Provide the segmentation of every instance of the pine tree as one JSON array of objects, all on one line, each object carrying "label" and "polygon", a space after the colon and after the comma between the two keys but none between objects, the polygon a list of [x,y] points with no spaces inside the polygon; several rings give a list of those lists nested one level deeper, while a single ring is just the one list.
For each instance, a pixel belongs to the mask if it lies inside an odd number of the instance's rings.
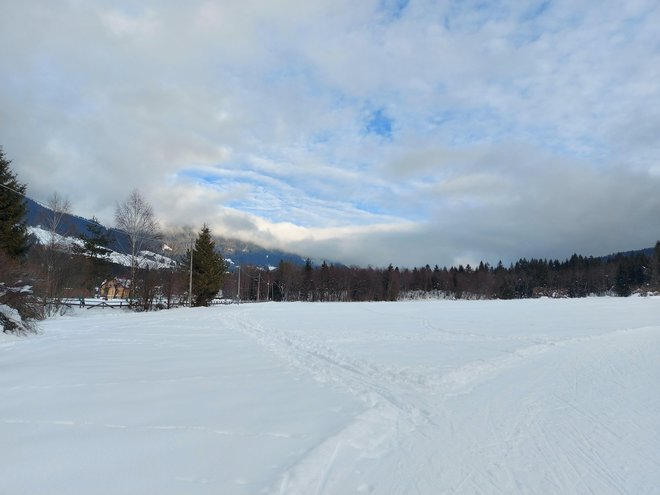
[{"label": "pine tree", "polygon": [[383,291],[382,298],[384,300],[392,301],[396,301],[398,297],[399,293],[399,275],[400,275],[398,267],[394,268],[392,264],[389,264],[387,270],[383,272],[382,279],[382,287]]},{"label": "pine tree", "polygon": [[629,296],[631,293],[630,272],[626,258],[622,258],[619,262],[616,272],[615,281],[615,290],[618,296],[625,297]]},{"label": "pine tree", "polygon": [[104,228],[98,221],[95,216],[85,225],[90,235],[82,234],[77,237],[83,242],[83,246],[74,246],[73,251],[78,254],[84,255],[94,259],[102,258],[112,251],[106,247],[110,244],[111,240]]},{"label": "pine tree", "polygon": [[110,262],[106,257],[112,251],[107,248],[111,240],[103,226],[102,227],[94,216],[86,225],[88,234],[81,234],[77,237],[82,241],[83,245],[74,245],[72,249],[73,253],[84,257],[83,262],[78,264],[85,267],[85,283],[87,290],[93,290],[100,282],[102,278],[107,278]]},{"label": "pine tree", "polygon": [[0,330],[6,333],[15,333],[19,334],[36,331],[33,321],[41,315],[39,307],[34,302],[31,292],[25,290],[25,278],[28,274],[25,269],[25,265],[21,259],[28,249],[27,231],[25,217],[27,208],[23,197],[27,187],[16,180],[16,176],[10,168],[10,161],[6,159],[2,147],[0,147]]},{"label": "pine tree", "polygon": [[652,275],[652,280],[656,287],[656,289],[660,289],[660,241],[657,241],[655,245],[654,251],[652,257],[652,268],[653,266]]},{"label": "pine tree", "polygon": [[27,231],[25,220],[26,210],[26,204],[23,198],[27,187],[16,180],[16,176],[10,168],[11,161],[7,160],[0,146],[0,210],[1,214],[0,219],[0,250],[13,258],[18,258],[28,250]]},{"label": "pine tree", "polygon": [[311,259],[307,258],[303,270],[303,301],[309,301],[314,300],[313,293],[313,272],[314,270],[312,264]]},{"label": "pine tree", "polygon": [[[212,238],[210,230],[208,226],[204,225],[195,242],[195,246],[192,253],[192,271],[193,283],[192,292],[195,306],[207,306],[220,290],[226,274],[227,267],[225,261],[215,250],[215,243]],[[190,252],[188,252],[188,260],[184,266],[190,266]]]}]

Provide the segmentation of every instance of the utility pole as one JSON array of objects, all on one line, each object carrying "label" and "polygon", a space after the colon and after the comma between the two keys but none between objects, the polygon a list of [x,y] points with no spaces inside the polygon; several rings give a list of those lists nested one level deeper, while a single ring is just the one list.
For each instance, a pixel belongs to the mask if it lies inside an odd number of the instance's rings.
[{"label": "utility pole", "polygon": [[192,307],[192,279],[193,257],[193,241],[191,238],[190,257],[189,282],[189,290],[188,301],[189,307]]},{"label": "utility pole", "polygon": [[259,272],[258,275],[258,281],[257,298],[257,302],[260,302],[260,286],[261,272]]},{"label": "utility pole", "polygon": [[238,266],[238,277],[237,296],[237,302],[240,303],[240,281],[241,269],[239,264]]}]

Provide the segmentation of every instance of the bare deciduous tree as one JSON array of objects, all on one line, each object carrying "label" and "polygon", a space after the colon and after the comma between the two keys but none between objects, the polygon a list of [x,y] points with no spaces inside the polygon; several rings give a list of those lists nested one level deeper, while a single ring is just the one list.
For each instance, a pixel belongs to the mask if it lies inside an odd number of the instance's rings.
[{"label": "bare deciduous tree", "polygon": [[[154,216],[153,210],[150,204],[145,200],[137,189],[134,189],[124,201],[116,205],[115,216],[115,220],[117,228],[125,232],[127,236],[130,246],[131,274],[131,284],[135,284],[135,274],[138,267],[139,254],[145,241],[153,239],[157,236],[158,230],[158,223]],[[132,300],[135,287],[131,286],[130,299]]]},{"label": "bare deciduous tree", "polygon": [[70,259],[67,246],[62,240],[62,234],[66,235],[64,224],[65,218],[71,211],[71,206],[68,198],[54,192],[48,199],[46,205],[48,209],[44,219],[44,226],[48,234],[47,240],[42,249],[42,265],[44,285],[43,290],[45,314],[52,314],[60,310],[60,300],[63,295],[63,289],[66,285],[66,277],[71,274]]},{"label": "bare deciduous tree", "polygon": [[46,224],[46,228],[49,233],[49,247],[54,248],[59,244],[58,239],[58,232],[62,227],[64,217],[71,213],[71,205],[69,199],[61,196],[56,192],[54,192],[47,202],[47,206],[50,210],[47,215]]}]

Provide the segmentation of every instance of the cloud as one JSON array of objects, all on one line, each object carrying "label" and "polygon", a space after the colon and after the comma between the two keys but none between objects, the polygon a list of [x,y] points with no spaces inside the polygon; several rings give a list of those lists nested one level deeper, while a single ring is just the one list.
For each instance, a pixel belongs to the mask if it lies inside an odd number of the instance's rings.
[{"label": "cloud", "polygon": [[56,191],[69,197],[76,213],[112,223],[114,204],[136,186],[152,202],[164,225],[212,225],[219,234],[232,235],[312,256],[352,263],[382,265],[450,264],[464,260],[510,261],[520,256],[566,257],[575,252],[598,254],[649,246],[660,236],[656,194],[660,179],[660,86],[660,9],[654,1],[582,3],[557,1],[484,3],[383,0],[319,2],[237,0],[173,2],[137,6],[130,2],[72,2],[28,0],[7,5],[0,32],[0,55],[8,69],[0,80],[0,143],[33,197],[42,200]]},{"label": "cloud", "polygon": [[138,15],[114,10],[107,10],[99,12],[99,17],[102,24],[114,35],[120,38],[127,36],[139,37],[146,36],[144,37],[152,36],[158,28],[158,22],[152,9]]}]

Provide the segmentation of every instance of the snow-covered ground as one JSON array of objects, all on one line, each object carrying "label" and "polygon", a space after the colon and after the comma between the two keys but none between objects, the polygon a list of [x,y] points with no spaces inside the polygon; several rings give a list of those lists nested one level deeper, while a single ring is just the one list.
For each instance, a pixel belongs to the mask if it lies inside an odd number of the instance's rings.
[{"label": "snow-covered ground", "polygon": [[113,309],[77,310],[74,315],[44,322],[41,335],[21,339],[5,336],[0,339],[0,494],[339,494],[362,493],[389,494],[650,494],[660,489],[660,297],[508,301],[454,301],[382,303],[274,303],[135,314]]}]

